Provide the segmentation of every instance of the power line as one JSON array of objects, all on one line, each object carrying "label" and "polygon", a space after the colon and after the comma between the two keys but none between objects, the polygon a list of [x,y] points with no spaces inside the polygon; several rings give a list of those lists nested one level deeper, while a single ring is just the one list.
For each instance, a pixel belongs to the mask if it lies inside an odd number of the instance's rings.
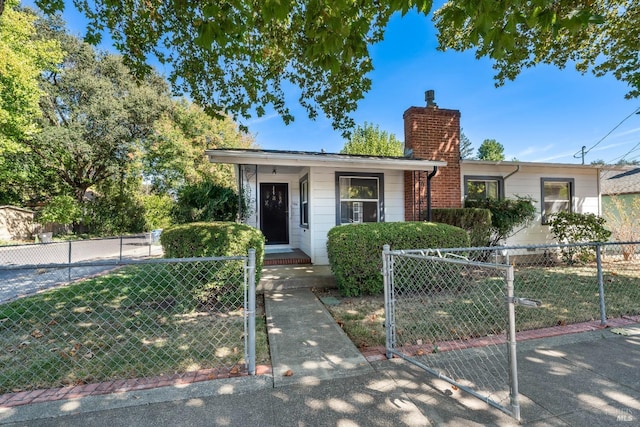
[{"label": "power line", "polygon": [[582,158],[582,164],[584,164],[585,155],[589,153],[590,151],[601,143],[628,119],[635,114],[640,114],[640,106],[631,113],[623,119],[615,126],[605,135],[587,150],[585,145],[578,151],[572,156],[575,158]]},{"label": "power line", "polygon": [[[638,142],[633,148],[626,153],[612,160],[610,163],[614,163],[616,161],[625,159],[626,157],[635,151],[639,150],[640,148],[640,142]],[[630,159],[628,160],[634,160],[634,158]],[[638,157],[637,155],[636,158]]]}]

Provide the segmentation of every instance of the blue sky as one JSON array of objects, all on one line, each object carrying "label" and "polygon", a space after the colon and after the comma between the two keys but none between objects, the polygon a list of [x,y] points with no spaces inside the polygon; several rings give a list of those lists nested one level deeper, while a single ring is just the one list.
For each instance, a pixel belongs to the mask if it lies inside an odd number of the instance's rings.
[{"label": "blue sky", "polygon": [[[589,73],[582,75],[570,67],[563,70],[543,65],[524,70],[517,79],[497,89],[494,84],[492,64],[488,59],[476,60],[473,52],[437,52],[435,30],[430,18],[410,12],[405,18],[395,14],[386,30],[385,40],[370,49],[375,69],[370,75],[373,87],[358,104],[358,109],[352,114],[357,124],[372,123],[404,140],[402,114],[408,107],[424,105],[424,92],[429,89],[435,90],[436,103],[442,108],[461,110],[461,126],[476,150],[484,139],[491,138],[503,143],[507,160],[515,158],[521,161],[580,163],[582,158],[573,157],[586,145],[585,164],[598,159],[613,163],[624,156],[628,159],[640,159],[640,116],[631,113],[640,108],[640,99],[625,100],[627,86],[611,77],[595,77]],[[261,148],[272,149],[338,152],[345,144],[340,132],[332,129],[330,121],[323,117],[311,122],[297,103],[297,92],[291,91],[289,98],[295,121],[288,126],[273,112],[246,122]],[[84,22],[70,4],[63,16],[72,32],[83,35]],[[631,114],[633,114],[612,133],[613,128]]]},{"label": "blue sky", "polygon": [[[429,89],[435,90],[435,101],[442,108],[461,110],[461,126],[476,148],[487,138],[495,139],[505,146],[505,158],[528,161],[580,163],[582,159],[573,157],[584,146],[589,149],[626,117],[640,107],[640,99],[626,100],[627,86],[611,77],[596,78],[590,74],[583,75],[571,68],[560,70],[546,65],[525,70],[517,79],[497,89],[494,84],[492,64],[488,59],[476,60],[473,52],[436,51],[435,30],[430,18],[412,13],[404,17],[394,16],[386,32],[385,41],[371,48],[375,71],[371,73],[372,89],[361,102],[353,116],[358,124],[372,123],[404,140],[402,114],[408,107],[424,105],[424,92]],[[301,111],[292,125],[285,126],[279,117],[272,115],[248,122],[262,148],[339,151],[345,143],[339,132],[332,129],[327,119],[309,121]],[[615,162],[640,142],[640,115],[634,115],[584,156],[586,164],[598,159]],[[640,148],[625,157],[629,159],[640,159]]]}]

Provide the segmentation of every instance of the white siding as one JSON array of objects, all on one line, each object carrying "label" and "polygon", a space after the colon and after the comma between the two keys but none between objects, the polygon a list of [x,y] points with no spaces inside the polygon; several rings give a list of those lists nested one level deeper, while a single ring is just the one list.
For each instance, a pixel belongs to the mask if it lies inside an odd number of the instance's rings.
[{"label": "white siding", "polygon": [[[335,172],[382,173],[378,170],[359,170],[355,171],[333,168],[317,168],[311,168],[309,173],[310,187],[310,225],[309,230],[311,237],[311,253],[307,252],[312,258],[313,263],[319,265],[325,265],[329,264],[326,248],[327,234],[331,228],[336,226],[336,193]],[[404,221],[404,184],[402,171],[382,171],[384,175],[384,200],[385,206],[384,213],[386,222]]]},{"label": "white siding", "polygon": [[[541,185],[541,178],[574,178],[573,212],[600,214],[600,203],[598,183],[598,170],[594,168],[556,167],[546,167],[521,165],[520,170],[504,180],[504,195],[508,198],[515,198],[515,196],[529,196],[534,199],[537,212],[535,219],[528,228],[520,230],[506,241],[507,245],[532,245],[550,243],[554,242],[549,226],[541,224],[541,202],[542,198]],[[469,164],[463,163],[461,169],[462,186],[464,183],[464,176],[500,176],[504,177],[517,169],[512,165],[504,166]]]}]

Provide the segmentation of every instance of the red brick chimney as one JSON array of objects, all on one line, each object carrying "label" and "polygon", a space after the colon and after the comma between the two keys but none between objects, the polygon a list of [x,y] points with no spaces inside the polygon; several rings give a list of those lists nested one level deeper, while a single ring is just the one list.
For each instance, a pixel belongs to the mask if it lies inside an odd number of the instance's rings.
[{"label": "red brick chimney", "polygon": [[[412,150],[412,156],[416,159],[447,161],[447,166],[438,168],[436,175],[431,180],[431,208],[458,208],[462,206],[460,164],[460,112],[457,110],[441,109],[434,103],[434,91],[426,91],[427,107],[411,107],[404,112],[405,150]],[[405,221],[413,221],[424,220],[427,207],[427,174],[432,171],[405,171]]]}]

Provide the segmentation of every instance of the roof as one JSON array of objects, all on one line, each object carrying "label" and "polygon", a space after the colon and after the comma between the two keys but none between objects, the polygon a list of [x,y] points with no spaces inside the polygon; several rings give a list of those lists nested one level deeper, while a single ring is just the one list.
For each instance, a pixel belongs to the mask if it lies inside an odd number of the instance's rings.
[{"label": "roof", "polygon": [[636,167],[622,172],[619,170],[608,170],[603,172],[601,178],[601,191],[603,195],[620,194],[629,194],[640,193],[640,168]]},{"label": "roof", "polygon": [[218,163],[255,165],[311,167],[309,166],[339,166],[363,169],[404,170],[431,170],[434,166],[443,167],[448,164],[443,161],[424,160],[401,157],[392,157],[342,154],[334,153],[253,149],[211,149],[204,151],[211,162]]}]

